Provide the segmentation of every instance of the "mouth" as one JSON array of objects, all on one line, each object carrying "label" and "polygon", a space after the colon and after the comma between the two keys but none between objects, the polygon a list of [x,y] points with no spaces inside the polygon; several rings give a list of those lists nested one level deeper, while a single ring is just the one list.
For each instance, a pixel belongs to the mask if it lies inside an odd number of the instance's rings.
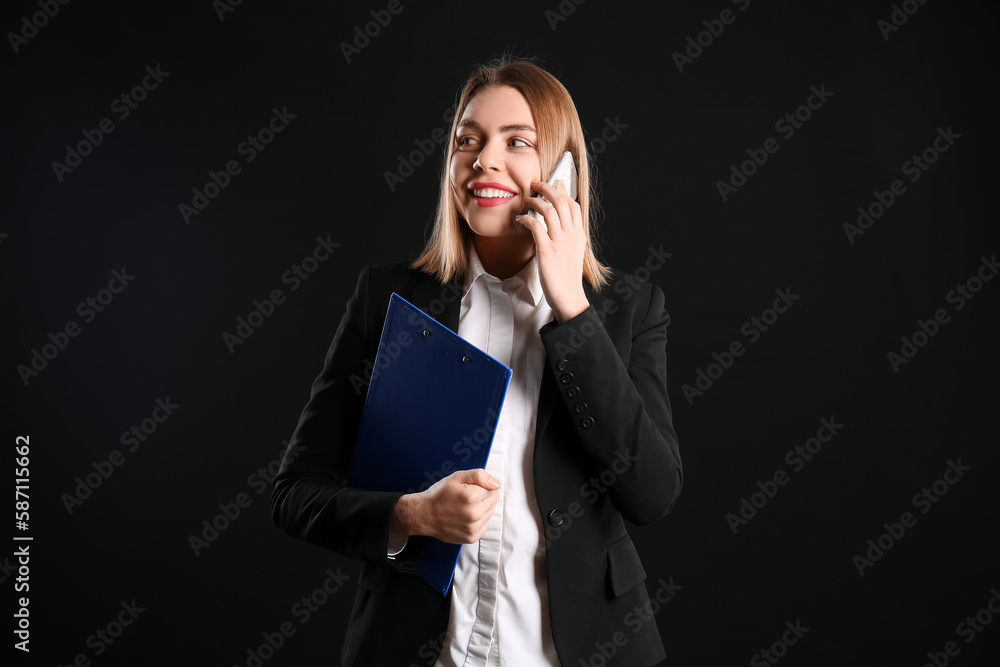
[{"label": "mouth", "polygon": [[494,207],[503,205],[517,199],[516,193],[503,184],[495,183],[473,183],[469,190],[472,196],[479,206],[484,207]]}]

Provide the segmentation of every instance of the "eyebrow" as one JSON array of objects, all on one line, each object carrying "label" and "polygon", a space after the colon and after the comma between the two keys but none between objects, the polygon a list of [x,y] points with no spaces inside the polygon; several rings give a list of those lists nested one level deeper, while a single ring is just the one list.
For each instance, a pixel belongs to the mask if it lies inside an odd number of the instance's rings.
[{"label": "eyebrow", "polygon": [[[538,133],[532,126],[524,124],[507,124],[509,125],[504,125],[499,128],[499,133],[516,132],[526,132]],[[457,129],[468,126],[472,127],[480,131],[484,131],[481,125],[472,119],[466,119],[459,122]]]}]

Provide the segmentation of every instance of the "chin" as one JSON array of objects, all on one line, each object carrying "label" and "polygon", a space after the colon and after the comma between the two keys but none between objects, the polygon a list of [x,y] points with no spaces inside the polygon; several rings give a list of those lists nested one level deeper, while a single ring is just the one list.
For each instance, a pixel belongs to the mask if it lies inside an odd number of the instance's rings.
[{"label": "chin", "polygon": [[504,220],[490,220],[474,219],[467,224],[474,234],[479,236],[495,238],[512,237],[519,237],[521,231],[527,232],[527,230],[513,221],[513,216],[509,216]]}]

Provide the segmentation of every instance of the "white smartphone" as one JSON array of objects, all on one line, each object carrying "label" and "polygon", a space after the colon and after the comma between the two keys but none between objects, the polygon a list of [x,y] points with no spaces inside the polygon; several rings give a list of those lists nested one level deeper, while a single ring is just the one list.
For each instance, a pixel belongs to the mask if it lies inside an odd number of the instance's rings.
[{"label": "white smartphone", "polygon": [[[578,178],[577,171],[573,157],[570,151],[565,151],[547,181],[548,184],[555,186],[558,180],[563,180],[565,184],[567,191],[573,200],[577,200]],[[543,216],[532,208],[527,213],[539,220],[547,231],[547,226]],[[538,195],[542,200],[551,203],[544,196]]]}]

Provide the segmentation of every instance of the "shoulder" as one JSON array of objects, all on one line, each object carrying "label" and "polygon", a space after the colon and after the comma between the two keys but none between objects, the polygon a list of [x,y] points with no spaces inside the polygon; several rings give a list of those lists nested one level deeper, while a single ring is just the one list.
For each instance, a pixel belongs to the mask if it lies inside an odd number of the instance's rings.
[{"label": "shoulder", "polygon": [[384,317],[390,294],[395,293],[421,308],[445,291],[451,292],[456,289],[454,285],[444,286],[437,277],[418,269],[411,268],[408,262],[394,262],[369,265],[362,270],[356,290],[355,299],[362,301],[368,310]]},{"label": "shoulder", "polygon": [[649,280],[647,274],[646,279],[615,270],[610,277],[608,284],[599,291],[588,293],[591,303],[606,326],[627,327],[633,331],[652,326],[666,326],[670,321],[666,310],[664,292],[659,286]]},{"label": "shoulder", "polygon": [[382,293],[386,291],[408,292],[414,287],[430,281],[436,282],[436,278],[420,270],[411,268],[409,262],[389,262],[367,265],[361,272],[358,283],[358,289],[371,293]]},{"label": "shoulder", "polygon": [[588,295],[591,299],[591,303],[602,306],[604,310],[610,314],[627,314],[641,318],[652,310],[664,310],[664,300],[663,291],[660,286],[650,281],[648,275],[643,279],[632,274],[617,270],[612,272],[607,284],[599,291],[588,291]]}]

